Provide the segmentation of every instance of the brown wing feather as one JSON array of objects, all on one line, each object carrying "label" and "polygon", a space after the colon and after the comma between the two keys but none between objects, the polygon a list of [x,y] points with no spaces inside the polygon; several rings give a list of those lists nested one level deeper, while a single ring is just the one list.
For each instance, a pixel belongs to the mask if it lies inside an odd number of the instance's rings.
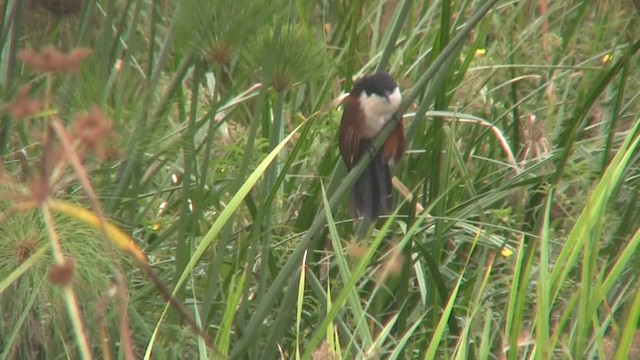
[{"label": "brown wing feather", "polygon": [[361,137],[359,135],[361,132],[358,125],[363,123],[362,119],[358,119],[362,116],[362,112],[360,111],[359,104],[355,98],[348,96],[345,100],[344,109],[339,132],[339,146],[341,155],[345,163],[347,170],[351,170],[358,161],[359,157]]},{"label": "brown wing feather", "polygon": [[402,157],[405,151],[405,137],[403,124],[401,119],[387,139],[383,147],[383,159],[391,165],[394,166],[399,164]]}]

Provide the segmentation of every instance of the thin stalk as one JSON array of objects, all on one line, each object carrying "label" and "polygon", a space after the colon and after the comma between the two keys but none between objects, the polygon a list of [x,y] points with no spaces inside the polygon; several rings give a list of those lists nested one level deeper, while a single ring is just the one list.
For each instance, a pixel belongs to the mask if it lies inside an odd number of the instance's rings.
[{"label": "thin stalk", "polygon": [[[207,298],[213,297],[213,292],[217,291],[220,278],[220,271],[229,251],[227,244],[233,237],[233,225],[235,216],[234,212],[224,226],[217,248],[213,250],[215,257],[213,261],[209,264],[207,284]],[[261,109],[263,108],[268,89],[266,86],[262,86],[256,101],[254,113],[247,138],[247,143],[244,151],[242,163],[237,177],[236,178],[236,183],[239,187],[243,185],[247,175],[249,164],[252,158],[260,122]],[[242,292],[243,299],[241,303],[246,303],[249,293],[248,289],[250,285],[249,280],[245,284],[245,291]],[[244,313],[241,307],[236,317],[236,321],[243,321]],[[206,310],[209,314],[208,318],[213,314]]]},{"label": "thin stalk", "polygon": [[[196,161],[195,141],[196,129],[196,119],[198,110],[200,81],[204,73],[204,65],[202,61],[198,61],[195,65],[192,82],[190,106],[187,131],[185,131],[182,142],[183,148],[183,166],[181,198],[180,217],[178,221],[178,234],[175,252],[175,270],[176,274],[182,273],[189,260],[191,248],[192,247],[188,230],[192,223],[193,213],[198,213],[201,209],[201,205],[198,199],[193,199],[191,188],[192,186],[192,178],[196,177],[197,170],[193,168]],[[181,300],[185,294],[182,288],[174,295],[177,299]]]},{"label": "thin stalk", "polygon": [[[188,69],[192,64],[193,56],[189,54],[183,59],[164,96],[157,107],[153,112],[150,111],[152,106],[155,94],[155,90],[158,89],[159,81],[166,63],[169,59],[170,51],[176,27],[177,18],[176,14],[180,11],[180,6],[177,6],[173,19],[166,35],[155,65],[154,70],[147,86],[147,92],[143,97],[140,111],[134,125],[134,131],[132,135],[132,140],[126,150],[129,157],[123,170],[122,175],[111,200],[106,208],[108,213],[113,213],[118,207],[125,191],[132,181],[134,190],[139,186],[140,176],[133,176],[139,169],[141,164],[139,159],[143,143],[140,139],[144,139],[148,124],[149,117],[156,120],[162,113],[165,109],[168,102],[181,82]],[[135,210],[136,199],[132,198],[130,203],[131,209]]]},{"label": "thin stalk", "polygon": [[354,59],[356,55],[357,35],[358,25],[360,17],[358,13],[361,7],[361,0],[355,0],[351,3],[350,22],[350,35],[348,38],[348,48],[346,61],[345,74],[345,88],[350,89],[352,84],[352,79],[354,64]]},{"label": "thin stalk", "polygon": [[[85,360],[92,360],[92,355],[90,350],[89,341],[82,321],[76,296],[71,286],[67,285],[63,285],[63,294],[68,314],[72,323],[77,343],[79,347],[81,358]],[[50,211],[49,205],[45,201],[40,207],[47,231],[55,261],[59,265],[65,262],[63,250],[55,227],[55,223]]]},{"label": "thin stalk", "polygon": [[[102,23],[102,28],[98,38],[102,40],[96,45],[96,54],[101,54],[106,57],[107,55],[113,62],[117,53],[117,44],[121,41],[124,48],[126,50],[124,44],[128,43],[128,39],[122,35],[126,25],[126,21],[129,16],[129,10],[131,5],[134,0],[127,0],[123,6],[119,9],[116,9],[116,0],[110,0],[106,7],[107,14]],[[106,73],[113,70],[112,62],[106,61],[101,63],[102,67],[102,72]],[[119,14],[119,17],[115,17]]]},{"label": "thin stalk", "polygon": [[[253,120],[252,120],[248,136],[243,159],[237,179],[237,183],[239,187],[245,182],[249,164],[252,159],[255,143],[262,117],[262,113],[266,99],[267,93],[269,88],[264,84],[268,84],[275,67],[277,59],[276,47],[272,47],[264,64],[262,75],[263,85],[260,90],[255,106]],[[223,236],[222,241],[217,259],[223,259],[227,251],[226,245],[227,239],[231,237],[234,213],[225,226],[224,230],[225,236]],[[281,26],[275,26],[272,43],[276,45],[281,35]],[[238,312],[237,321],[241,322],[245,321],[246,311],[246,307],[241,307]],[[247,303],[249,291],[250,282],[246,282],[243,294],[243,304]],[[246,258],[253,262],[253,250],[259,246],[256,239],[255,243],[249,244],[249,254],[251,257]],[[254,226],[254,231],[261,229],[262,225],[258,222],[262,221],[262,217],[257,217],[258,224]],[[217,265],[221,266],[221,260],[219,260]],[[250,238],[250,241],[254,240]]]},{"label": "thin stalk", "polygon": [[221,125],[217,122],[216,115],[218,108],[218,97],[216,93],[210,100],[209,106],[211,107],[210,112],[212,115],[208,117],[207,121],[208,125],[207,130],[207,135],[204,146],[202,162],[200,166],[201,170],[197,193],[201,196],[204,196],[204,189],[207,182],[211,160],[211,156],[213,149],[216,132],[217,128]]},{"label": "thin stalk", "polygon": [[77,33],[76,46],[80,47],[81,46],[87,43],[88,30],[90,26],[94,25],[94,11],[96,0],[89,0],[84,2],[83,9],[84,9],[80,28]]},{"label": "thin stalk", "polygon": [[[159,106],[160,108],[150,116],[149,113],[150,106],[153,96],[153,91],[147,90],[145,105],[141,105],[142,109],[135,123],[133,133],[131,137],[132,140],[126,150],[129,157],[122,171],[122,175],[116,187],[114,195],[106,208],[108,213],[113,213],[119,206],[125,191],[130,184],[134,173],[139,170],[141,163],[140,154],[145,136],[144,135],[147,130],[147,123],[149,118],[157,119],[161,114],[165,106]],[[194,61],[193,55],[188,55],[181,63],[166,91],[164,96],[160,103],[166,105],[176,90]],[[156,69],[165,67],[161,63],[161,58],[156,63]],[[134,181],[138,184],[140,179],[137,177]],[[135,203],[132,198],[132,207]],[[162,63],[167,60],[163,58]]]},{"label": "thin stalk", "polygon": [[[447,210],[447,201],[436,201],[441,195],[449,178],[450,165],[449,160],[450,152],[446,151],[447,141],[444,126],[444,119],[434,116],[428,134],[432,140],[432,148],[429,168],[432,174],[425,183],[423,197],[427,201],[433,202],[434,228],[434,237],[435,241],[431,243],[430,250],[431,258],[434,263],[433,268],[438,272],[443,254],[443,248],[445,244],[443,240],[446,226],[444,218]],[[451,6],[450,1],[442,1],[442,7],[440,21],[440,29],[433,53],[436,54],[447,45],[450,39],[450,29]],[[434,109],[438,111],[448,109],[447,94],[450,67],[455,62],[451,61],[449,66],[440,70],[436,77],[440,77],[440,83],[435,94]],[[438,320],[441,314],[435,311],[431,313],[433,324],[438,324]],[[431,292],[431,303],[437,304],[438,300],[436,292]]]},{"label": "thin stalk", "polygon": [[[240,185],[244,180],[248,171],[248,167],[253,155],[254,148],[260,122],[262,116],[261,116],[268,89],[268,86],[263,86],[257,99],[252,123],[249,132],[245,149],[243,161],[240,168],[239,174],[237,180]],[[272,73],[276,63],[277,56],[275,47],[272,47],[268,57],[265,61],[262,76],[263,84],[268,84]],[[276,44],[279,39],[281,31],[281,27],[277,26],[274,31],[272,43]]]},{"label": "thin stalk", "polygon": [[151,2],[151,12],[150,27],[149,36],[150,40],[148,45],[148,49],[147,60],[148,64],[146,74],[147,78],[151,78],[154,69],[153,69],[155,49],[155,41],[154,41],[156,34],[158,21],[160,20],[159,12],[158,8],[159,6],[158,2]]},{"label": "thin stalk", "polygon": [[[200,178],[200,182],[196,193],[199,198],[204,198],[204,189],[207,182],[209,171],[210,159],[213,148],[215,137],[215,132],[218,126],[215,114],[216,114],[218,105],[217,93],[212,96],[211,111],[212,114],[209,119],[206,142],[201,167]],[[201,315],[204,322],[208,320],[214,305],[215,295],[217,288],[208,286],[213,282],[214,284],[217,277],[216,269],[211,267],[215,261],[210,263],[208,274],[207,286],[205,289],[202,301]]]},{"label": "thin stalk", "polygon": [[[15,75],[18,74],[17,55],[20,40],[22,36],[23,28],[24,9],[25,1],[13,1],[9,9],[11,22],[8,26],[9,46],[6,56],[5,83],[3,86],[5,90],[4,98],[6,102],[11,92],[5,91],[14,87]],[[10,141],[12,122],[9,116],[6,113],[2,115],[2,123],[0,131],[0,155],[4,155],[7,151]],[[4,45],[4,41],[1,43]]]},{"label": "thin stalk", "polygon": [[[536,355],[536,359],[549,359],[552,351],[549,347],[544,345],[549,343],[549,335],[550,299],[549,292],[550,288],[549,283],[549,256],[550,230],[549,226],[550,218],[551,203],[552,196],[549,196],[544,213],[543,223],[540,235],[541,240],[539,250],[540,263],[538,273],[538,280],[536,284],[536,293],[537,299],[535,331],[539,346],[535,349]],[[551,188],[548,193],[552,194],[555,189]]]},{"label": "thin stalk", "polygon": [[601,164],[601,171],[604,172],[611,156],[611,150],[614,138],[616,125],[619,118],[620,110],[625,97],[624,95],[628,78],[629,80],[630,57],[625,57],[620,76],[620,82],[617,88],[617,92],[613,106],[611,110],[610,121],[605,124],[604,133],[606,137]]},{"label": "thin stalk", "polygon": [[[274,186],[279,172],[278,156],[276,156],[266,175],[263,191],[265,201],[262,206],[264,211],[263,229],[262,227],[261,264],[266,269],[260,272],[257,298],[261,298],[265,290],[269,271],[265,271],[269,264],[269,256],[271,248],[270,239],[271,241],[272,221],[273,196],[268,196],[268,193],[275,193],[279,190]],[[286,93],[285,91],[277,93],[274,109],[274,117],[271,131],[269,151],[272,151],[282,140],[283,126],[283,110]]]},{"label": "thin stalk", "polygon": [[406,22],[409,12],[413,4],[414,0],[405,0],[402,5],[400,12],[395,19],[388,37],[387,37],[383,52],[376,68],[376,72],[386,69],[388,63],[392,53],[394,49],[402,28]]}]

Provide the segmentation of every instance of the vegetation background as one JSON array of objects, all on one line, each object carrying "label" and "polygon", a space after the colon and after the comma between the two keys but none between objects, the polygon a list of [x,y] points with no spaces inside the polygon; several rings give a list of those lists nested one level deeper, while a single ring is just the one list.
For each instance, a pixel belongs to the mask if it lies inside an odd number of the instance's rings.
[{"label": "vegetation background", "polygon": [[[624,0],[453,0],[447,1],[255,0],[6,0],[0,3],[1,170],[0,187],[0,359],[98,359],[231,359],[640,359],[640,278],[639,126],[640,97],[638,1]],[[341,117],[340,97],[358,76],[382,69],[389,70],[401,85],[409,151],[395,173],[397,212],[380,220],[373,231],[361,231],[345,209],[349,189],[364,163],[347,175],[338,154],[336,134]]]}]

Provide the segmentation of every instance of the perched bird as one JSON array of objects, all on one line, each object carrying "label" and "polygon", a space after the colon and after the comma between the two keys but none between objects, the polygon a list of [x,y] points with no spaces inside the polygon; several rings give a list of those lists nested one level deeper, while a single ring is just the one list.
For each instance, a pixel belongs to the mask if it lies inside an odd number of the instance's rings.
[{"label": "perched bird", "polygon": [[[373,151],[373,142],[376,136],[398,110],[401,102],[401,95],[398,85],[388,72],[379,72],[373,75],[362,77],[355,82],[351,91],[344,101],[344,110],[339,130],[339,149],[347,170],[351,170],[366,153]],[[389,213],[392,208],[392,185],[389,165],[398,165],[405,151],[405,138],[403,125],[401,119],[384,144],[355,183],[351,193],[350,206],[351,213],[355,217],[363,217],[370,221],[376,220],[380,215]]]}]

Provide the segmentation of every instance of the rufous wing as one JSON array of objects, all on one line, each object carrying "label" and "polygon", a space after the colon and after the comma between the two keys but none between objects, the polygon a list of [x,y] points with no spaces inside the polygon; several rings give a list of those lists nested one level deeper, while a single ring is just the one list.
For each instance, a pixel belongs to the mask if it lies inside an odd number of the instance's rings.
[{"label": "rufous wing", "polygon": [[401,119],[387,139],[383,147],[383,159],[388,163],[393,166],[399,165],[405,151],[405,138],[404,127]]},{"label": "rufous wing", "polygon": [[344,110],[339,131],[339,147],[341,155],[348,171],[350,171],[360,158],[361,130],[359,126],[364,123],[363,114],[360,109],[358,100],[350,96],[345,99]]}]

